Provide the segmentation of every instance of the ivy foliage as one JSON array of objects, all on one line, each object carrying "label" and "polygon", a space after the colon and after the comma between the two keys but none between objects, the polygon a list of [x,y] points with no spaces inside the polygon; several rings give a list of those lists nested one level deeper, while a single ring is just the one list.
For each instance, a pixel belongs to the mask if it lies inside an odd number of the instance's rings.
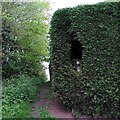
[{"label": "ivy foliage", "polygon": [[[93,5],[85,5],[79,6],[72,8],[66,8],[57,10],[54,14],[52,18],[50,31],[51,43],[51,66],[50,68],[52,84],[54,90],[59,97],[68,108],[74,108],[79,110],[80,114],[96,115],[106,117],[118,117],[120,114],[119,108],[120,92],[119,87],[120,89],[119,65],[120,57],[119,59],[120,53],[120,43],[119,38],[120,36],[118,28],[119,28],[119,4],[116,2],[109,3],[100,3]],[[71,43],[76,40],[82,44],[83,49],[82,54],[82,62],[83,64],[82,73],[77,72],[73,69],[70,56],[71,56]]]},{"label": "ivy foliage", "polygon": [[47,32],[48,32],[47,16],[45,14],[46,10],[50,9],[49,8],[49,4],[48,3],[43,1],[44,2],[29,2],[25,3],[19,2],[5,2],[1,3],[2,9],[2,35],[3,41],[2,45],[3,55],[3,66],[2,73],[4,78],[7,78],[23,74],[34,75],[36,76],[42,68],[40,64],[40,62],[45,59],[43,58],[49,57],[48,46]]}]

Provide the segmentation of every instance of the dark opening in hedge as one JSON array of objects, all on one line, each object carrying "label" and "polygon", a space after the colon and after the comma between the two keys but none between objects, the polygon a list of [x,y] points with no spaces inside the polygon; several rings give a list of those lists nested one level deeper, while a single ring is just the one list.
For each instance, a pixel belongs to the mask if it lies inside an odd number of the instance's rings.
[{"label": "dark opening in hedge", "polygon": [[76,41],[72,41],[71,44],[71,60],[73,68],[78,71],[81,71],[82,67],[82,52],[83,48],[79,41],[75,40]]}]

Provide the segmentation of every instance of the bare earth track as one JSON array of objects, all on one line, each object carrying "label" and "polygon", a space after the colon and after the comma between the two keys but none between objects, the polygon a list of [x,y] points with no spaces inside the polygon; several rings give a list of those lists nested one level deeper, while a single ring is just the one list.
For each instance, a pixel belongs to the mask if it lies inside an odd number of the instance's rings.
[{"label": "bare earth track", "polygon": [[92,118],[91,116],[81,116],[81,117],[76,119],[72,116],[72,112],[67,110],[63,105],[59,99],[55,97],[51,97],[51,90],[50,83],[45,83],[45,85],[44,83],[40,89],[40,94],[38,96],[37,101],[36,99],[35,103],[32,104],[32,112],[31,114],[33,118],[40,118],[40,113],[39,108],[47,108],[47,109],[50,114],[51,115],[58,119],[59,120],[66,120],[66,118],[68,118],[67,120],[119,120],[117,119],[98,118],[94,118],[96,117]]},{"label": "bare earth track", "polygon": [[50,85],[51,84],[47,83],[43,85],[41,89],[40,93],[37,100],[32,106],[32,117],[35,118],[40,118],[39,112],[38,109],[42,107],[47,108],[49,112],[51,115],[56,117],[57,118],[73,118],[72,115],[72,113],[71,112],[66,110],[58,98],[50,98],[52,97],[47,94],[50,92]]}]

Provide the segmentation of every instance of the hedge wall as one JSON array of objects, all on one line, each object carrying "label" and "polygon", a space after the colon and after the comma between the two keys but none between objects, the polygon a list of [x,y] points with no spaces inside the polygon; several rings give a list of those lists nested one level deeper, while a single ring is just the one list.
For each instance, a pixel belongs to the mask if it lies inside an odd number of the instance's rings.
[{"label": "hedge wall", "polygon": [[[65,105],[69,108],[73,108],[79,110],[81,115],[83,114],[92,115],[98,115],[106,117],[116,117],[120,116],[120,109],[119,105],[120,101],[120,89],[119,91],[120,85],[120,71],[119,67],[120,57],[120,43],[119,36],[120,38],[119,29],[119,4],[114,2],[110,3],[101,3],[93,5],[85,5],[79,6],[72,8],[66,8],[57,10],[54,14],[52,18],[50,31],[51,43],[51,53],[50,68],[52,85],[56,93]],[[73,68],[71,61],[71,47],[73,41],[77,41],[81,44],[83,48],[82,53],[82,72],[76,72]]]}]

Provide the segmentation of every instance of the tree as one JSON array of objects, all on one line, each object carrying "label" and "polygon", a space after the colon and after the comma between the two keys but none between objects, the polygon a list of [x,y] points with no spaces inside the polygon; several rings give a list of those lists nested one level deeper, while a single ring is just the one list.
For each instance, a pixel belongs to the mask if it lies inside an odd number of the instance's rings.
[{"label": "tree", "polygon": [[46,18],[45,13],[46,9],[49,9],[49,5],[48,3],[44,1],[45,2],[30,2],[26,3],[12,2],[7,2],[2,3],[2,24],[3,52],[3,72],[2,70],[3,77],[12,77],[18,75],[25,74],[34,75],[38,75],[38,73],[42,68],[40,64],[40,61],[44,60],[44,58],[49,57],[49,53],[47,49],[48,47],[48,42],[49,42],[47,38],[48,26],[46,20],[47,22],[47,16]]}]

